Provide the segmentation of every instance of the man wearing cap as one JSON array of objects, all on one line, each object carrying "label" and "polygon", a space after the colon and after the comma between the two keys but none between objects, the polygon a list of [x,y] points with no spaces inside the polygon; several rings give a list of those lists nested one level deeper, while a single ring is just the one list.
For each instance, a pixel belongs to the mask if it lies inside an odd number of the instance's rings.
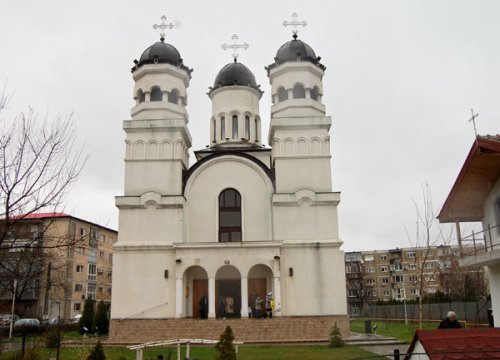
[{"label": "man wearing cap", "polygon": [[460,328],[462,327],[458,321],[457,322],[456,314],[454,311],[450,311],[447,313],[447,317],[443,320],[441,322],[438,327],[438,329],[447,329]]}]

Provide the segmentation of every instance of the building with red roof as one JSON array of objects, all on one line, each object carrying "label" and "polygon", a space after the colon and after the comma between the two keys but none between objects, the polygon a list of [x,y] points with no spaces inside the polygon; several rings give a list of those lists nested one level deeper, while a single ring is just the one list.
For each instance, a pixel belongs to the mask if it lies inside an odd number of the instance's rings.
[{"label": "building with red roof", "polygon": [[475,246],[478,238],[474,236],[470,239],[474,244],[472,253],[461,251],[460,266],[485,266],[488,271],[493,314],[500,318],[500,135],[488,135],[484,136],[477,136],[453,186],[438,216],[440,223],[455,223],[459,245],[463,250],[462,244],[466,238],[461,238],[460,223],[465,222],[481,222],[483,229],[482,237],[484,241],[480,248]]},{"label": "building with red roof", "polygon": [[454,359],[452,360],[469,359],[496,359],[500,358],[500,328],[471,328],[469,329],[424,330],[417,330],[405,357],[405,360],[425,360],[423,359],[437,360]]}]

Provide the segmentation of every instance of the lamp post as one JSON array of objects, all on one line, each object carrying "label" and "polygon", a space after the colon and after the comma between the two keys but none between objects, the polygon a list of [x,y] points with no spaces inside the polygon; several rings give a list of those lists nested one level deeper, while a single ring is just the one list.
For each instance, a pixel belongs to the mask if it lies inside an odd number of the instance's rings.
[{"label": "lamp post", "polygon": [[9,333],[9,339],[13,338],[12,337],[13,326],[14,320],[14,316],[15,300],[17,288],[17,279],[14,279],[14,285],[12,301],[11,315],[11,319]]}]

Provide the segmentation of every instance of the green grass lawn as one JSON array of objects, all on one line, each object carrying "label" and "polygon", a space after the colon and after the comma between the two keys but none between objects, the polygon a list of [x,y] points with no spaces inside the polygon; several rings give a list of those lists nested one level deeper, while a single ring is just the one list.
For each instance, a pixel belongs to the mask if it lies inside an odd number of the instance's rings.
[{"label": "green grass lawn", "polygon": [[[418,328],[418,323],[410,323],[406,325],[402,322],[385,322],[372,320],[372,327],[376,324],[378,325],[377,334],[385,336],[392,337],[400,339],[409,343],[413,337],[415,332]],[[350,322],[350,327],[351,331],[360,333],[364,333],[365,331],[364,319],[355,319]],[[432,330],[437,328],[438,323],[428,323],[423,323],[423,329]]]},{"label": "green grass lawn", "polygon": [[[373,354],[358,347],[348,346],[341,348],[332,349],[324,345],[291,345],[289,346],[240,346],[239,350],[238,359],[243,360],[257,359],[262,360],[277,360],[284,359],[291,360],[298,359],[302,360],[343,359],[351,359],[374,356]],[[135,360],[135,351],[130,351],[123,347],[105,347],[105,352],[108,360]],[[170,349],[172,360],[176,359],[176,347],[170,348],[151,348],[144,351],[144,360],[156,360],[158,355],[162,355],[166,360]],[[60,360],[80,360],[85,359],[85,352],[82,347],[75,347],[71,348],[61,348]],[[190,356],[202,360],[214,359],[215,355],[215,351],[214,347],[191,347]],[[43,359],[49,355],[49,349],[42,349]],[[185,346],[183,346],[181,358],[183,359],[185,355]],[[55,352],[52,352],[52,356],[55,356]]]}]

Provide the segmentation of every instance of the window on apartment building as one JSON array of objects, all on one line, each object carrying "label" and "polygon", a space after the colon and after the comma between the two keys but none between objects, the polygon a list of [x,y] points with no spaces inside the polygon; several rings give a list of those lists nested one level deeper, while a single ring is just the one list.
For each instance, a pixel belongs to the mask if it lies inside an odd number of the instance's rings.
[{"label": "window on apartment building", "polygon": [[80,236],[85,236],[86,232],[84,228],[80,228],[79,231]]},{"label": "window on apartment building", "polygon": [[376,279],[372,278],[368,278],[366,282],[368,286],[369,285],[372,286],[376,284]]},{"label": "window on apartment building", "polygon": [[99,287],[98,289],[98,293],[102,294],[103,290],[103,287]]},{"label": "window on apartment building", "polygon": [[385,277],[381,278],[381,281],[382,285],[387,285],[389,283],[389,279],[388,277]]},{"label": "window on apartment building", "polygon": [[84,270],[84,266],[82,265],[76,265],[76,272],[78,273],[82,273]]},{"label": "window on apartment building", "polygon": [[410,276],[408,279],[409,281],[413,283],[417,283],[418,279],[417,276]]},{"label": "window on apartment building", "polygon": [[410,291],[412,295],[419,296],[420,294],[420,293],[419,289],[411,289],[411,291]]},{"label": "window on apartment building", "polygon": [[100,268],[97,269],[97,274],[100,275],[104,275],[104,269]]},{"label": "window on apartment building", "polygon": [[102,234],[100,236],[99,242],[100,244],[104,244],[105,242],[105,236],[106,235]]},{"label": "window on apartment building", "polygon": [[75,247],[75,252],[79,254],[84,255],[85,253],[85,248],[83,247],[77,247],[76,249]]},{"label": "window on apartment building", "polygon": [[392,278],[392,282],[395,283],[399,283],[404,281],[404,277],[401,275],[396,275],[398,276],[393,276]]},{"label": "window on apartment building", "polygon": [[104,252],[100,251],[99,253],[99,257],[102,261],[104,258]]},{"label": "window on apartment building", "polygon": [[427,261],[424,265],[424,268],[427,269],[433,269],[434,267],[434,263],[428,262]]},{"label": "window on apartment building", "polygon": [[416,253],[415,251],[411,251],[407,253],[407,257],[410,258],[414,258],[416,257]]},{"label": "window on apartment building", "polygon": [[390,295],[390,291],[388,290],[384,290],[383,294],[384,294],[385,297],[389,297]]},{"label": "window on apartment building", "polygon": [[367,273],[373,273],[375,272],[375,268],[373,267],[366,267],[365,269]]},{"label": "window on apartment building", "polygon": [[416,264],[408,264],[407,267],[408,270],[415,270],[417,269]]},{"label": "window on apartment building", "polygon": [[88,284],[87,294],[87,298],[90,299],[95,299],[96,285],[94,284]]},{"label": "window on apartment building", "polygon": [[112,277],[112,271],[111,270],[109,271],[108,272],[107,276],[110,277]]},{"label": "window on apartment building", "polygon": [[377,292],[374,290],[370,290],[372,291],[368,291],[368,296],[371,297],[377,297]]},{"label": "window on apartment building", "polygon": [[381,266],[380,269],[381,272],[388,272],[388,266]]},{"label": "window on apartment building", "polygon": [[108,288],[108,292],[107,290],[109,296],[110,295],[112,294],[112,288]]},{"label": "window on apartment building", "polygon": [[358,295],[358,291],[353,289],[349,289],[348,292],[348,297],[357,297]]},{"label": "window on apartment building", "polygon": [[[88,269],[88,280],[91,281],[96,281],[96,265],[94,264],[89,264]],[[95,289],[94,290],[95,292]]]},{"label": "window on apartment building", "polygon": [[385,255],[380,255],[380,260],[384,261],[387,260],[387,256]]},{"label": "window on apartment building", "polygon": [[403,269],[402,264],[400,263],[395,263],[391,265],[391,271],[402,271]]},{"label": "window on apartment building", "polygon": [[81,311],[81,303],[74,303],[73,307],[74,311]]},{"label": "window on apartment building", "polygon": [[81,292],[83,289],[83,285],[81,284],[75,284],[75,292]]},{"label": "window on apartment building", "polygon": [[113,260],[113,254],[109,254],[109,255],[108,259],[111,264]]},{"label": "window on apartment building", "polygon": [[374,261],[374,256],[372,255],[365,255],[365,261]]}]

